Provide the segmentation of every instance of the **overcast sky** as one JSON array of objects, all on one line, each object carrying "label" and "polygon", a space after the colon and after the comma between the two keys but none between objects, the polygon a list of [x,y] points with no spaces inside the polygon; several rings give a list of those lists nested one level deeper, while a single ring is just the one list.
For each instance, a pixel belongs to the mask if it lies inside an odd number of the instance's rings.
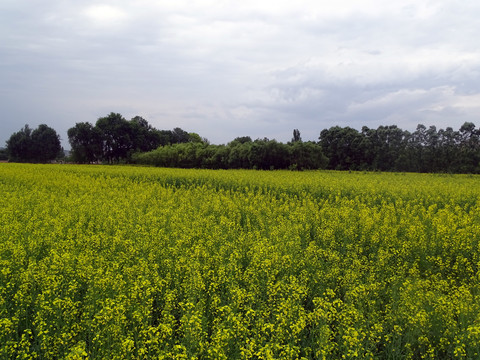
[{"label": "overcast sky", "polygon": [[14,133],[27,124],[34,128],[43,122],[54,128],[68,149],[67,130],[78,122],[95,123],[98,118],[115,111],[130,119],[138,114],[159,130],[179,127],[190,132],[196,132],[216,144],[226,143],[238,136],[266,137],[284,142],[291,139],[293,129],[298,128],[304,140],[317,140],[321,130],[337,125],[357,128],[396,124],[403,129],[413,131],[419,123],[457,129],[467,120],[480,126],[480,0],[395,1],[373,0],[271,0],[216,1],[212,0],[138,0],[134,1],[0,0],[0,147]]}]

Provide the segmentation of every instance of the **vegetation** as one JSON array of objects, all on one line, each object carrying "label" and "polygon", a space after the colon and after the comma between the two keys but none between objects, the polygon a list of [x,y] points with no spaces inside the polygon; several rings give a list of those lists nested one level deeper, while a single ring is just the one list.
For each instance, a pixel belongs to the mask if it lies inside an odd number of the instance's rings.
[{"label": "vegetation", "polygon": [[[88,122],[78,123],[67,131],[71,149],[71,161],[78,163],[133,163],[166,167],[224,169],[292,169],[305,170],[314,169],[453,173],[480,173],[480,131],[473,123],[465,122],[457,132],[449,127],[437,131],[435,126],[426,127],[420,124],[414,132],[404,131],[395,125],[383,126],[373,129],[364,126],[361,131],[348,127],[335,126],[321,131],[318,142],[303,142],[299,130],[294,128],[292,140],[285,144],[268,138],[252,140],[249,136],[238,137],[226,145],[213,145],[196,133],[190,133],[178,127],[172,130],[156,130],[143,117],[137,116],[128,121],[120,114],[111,112],[108,116],[99,118],[94,126]],[[60,143],[55,131],[42,124],[37,130],[31,131],[27,126],[19,132],[12,135],[6,146],[10,161],[29,162],[46,162],[55,158],[59,152]]]},{"label": "vegetation", "polygon": [[79,163],[89,163],[96,162],[117,163],[121,161],[129,160],[131,156],[134,152],[146,152],[168,144],[185,143],[199,138],[198,134],[192,133],[190,134],[180,128],[176,128],[172,131],[162,130],[157,130],[150,125],[146,120],[139,116],[137,116],[128,121],[120,114],[116,113],[110,113],[109,115],[98,119],[95,125],[86,122],[77,124],[68,130],[68,136],[70,144],[72,148],[72,160]]},{"label": "vegetation", "polygon": [[107,166],[0,164],[0,358],[63,359],[142,359],[151,358],[226,359],[421,359],[479,358],[480,350],[480,189],[477,175],[448,175],[314,171],[301,172],[236,170],[226,171],[192,170]]},{"label": "vegetation", "polygon": [[150,152],[134,154],[132,161],[138,164],[166,167],[191,168],[230,169],[293,169],[300,170],[325,168],[328,160],[323,154],[320,146],[312,142],[294,142],[287,144],[283,144],[274,140],[260,139],[253,141],[248,137],[236,139],[227,145],[212,145],[204,143],[189,143],[164,146]]},{"label": "vegetation", "polygon": [[48,162],[54,160],[63,154],[60,142],[60,138],[54,129],[51,128],[44,124],[43,124],[33,131],[27,124],[19,132],[12,134],[7,143],[6,151],[11,161],[18,162]]},{"label": "vegetation", "polygon": [[292,141],[286,144],[266,139],[253,141],[248,137],[238,138],[225,146],[191,144],[160,147],[150,152],[136,154],[132,160],[136,163],[167,167],[230,169],[319,169],[348,170],[391,171],[453,173],[480,173],[480,131],[471,123],[466,123],[456,132],[450,128],[437,130],[433,125],[428,129],[420,124],[414,133],[402,130],[396,126],[384,126],[374,129],[363,127],[361,132],[349,127],[341,127],[337,126],[321,131],[318,143],[302,142],[299,130],[294,129]]},{"label": "vegetation", "polygon": [[7,161],[8,159],[8,154],[6,149],[4,148],[0,148],[0,161]]},{"label": "vegetation", "polygon": [[423,172],[480,173],[480,129],[476,129],[474,124],[466,122],[457,132],[450,128],[437,130],[435,126],[431,126],[427,129],[424,125],[419,125],[414,133],[402,130],[396,126],[381,126],[376,130],[363,127],[361,133],[349,127],[342,128],[337,126],[322,131],[319,139],[324,153],[329,159],[328,168],[340,170],[369,170]]}]

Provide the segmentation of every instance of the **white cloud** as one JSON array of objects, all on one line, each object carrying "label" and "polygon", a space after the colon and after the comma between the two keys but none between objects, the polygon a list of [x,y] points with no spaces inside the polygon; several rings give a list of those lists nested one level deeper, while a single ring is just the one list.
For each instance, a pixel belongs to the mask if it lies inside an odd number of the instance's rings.
[{"label": "white cloud", "polygon": [[83,12],[83,14],[92,21],[93,21],[95,25],[106,26],[119,23],[129,18],[126,12],[120,8],[109,5],[102,4],[88,6]]}]

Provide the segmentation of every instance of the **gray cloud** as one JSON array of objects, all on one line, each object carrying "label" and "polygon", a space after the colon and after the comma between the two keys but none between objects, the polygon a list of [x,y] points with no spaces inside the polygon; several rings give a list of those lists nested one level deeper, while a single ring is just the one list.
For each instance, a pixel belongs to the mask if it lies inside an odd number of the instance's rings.
[{"label": "gray cloud", "polygon": [[458,127],[465,121],[475,121],[480,116],[480,50],[476,44],[479,26],[480,5],[471,1],[459,3],[448,0],[395,2],[339,0],[335,2],[300,0],[296,2],[250,1],[235,2],[214,0],[162,2],[148,0],[130,1],[35,2],[6,0],[0,4],[0,106],[3,111],[0,126],[0,145],[27,122],[33,127],[41,123],[50,124],[66,141],[66,130],[79,121],[94,121],[112,111],[121,112],[127,119],[139,114],[159,129],[169,129],[178,126],[201,134],[215,143],[225,143],[240,135],[276,138],[281,141],[289,141],[293,128],[301,129],[303,139],[316,140],[321,129],[339,124],[355,127],[393,124],[412,131],[418,123]]}]

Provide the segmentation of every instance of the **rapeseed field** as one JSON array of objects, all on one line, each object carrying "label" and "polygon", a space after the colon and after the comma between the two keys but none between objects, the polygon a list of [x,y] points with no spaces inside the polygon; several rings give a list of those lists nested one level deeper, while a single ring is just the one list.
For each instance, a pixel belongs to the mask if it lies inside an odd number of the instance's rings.
[{"label": "rapeseed field", "polygon": [[480,358],[480,176],[448,175],[344,172],[232,171],[189,170],[111,166],[0,164],[0,359],[470,359]]}]

